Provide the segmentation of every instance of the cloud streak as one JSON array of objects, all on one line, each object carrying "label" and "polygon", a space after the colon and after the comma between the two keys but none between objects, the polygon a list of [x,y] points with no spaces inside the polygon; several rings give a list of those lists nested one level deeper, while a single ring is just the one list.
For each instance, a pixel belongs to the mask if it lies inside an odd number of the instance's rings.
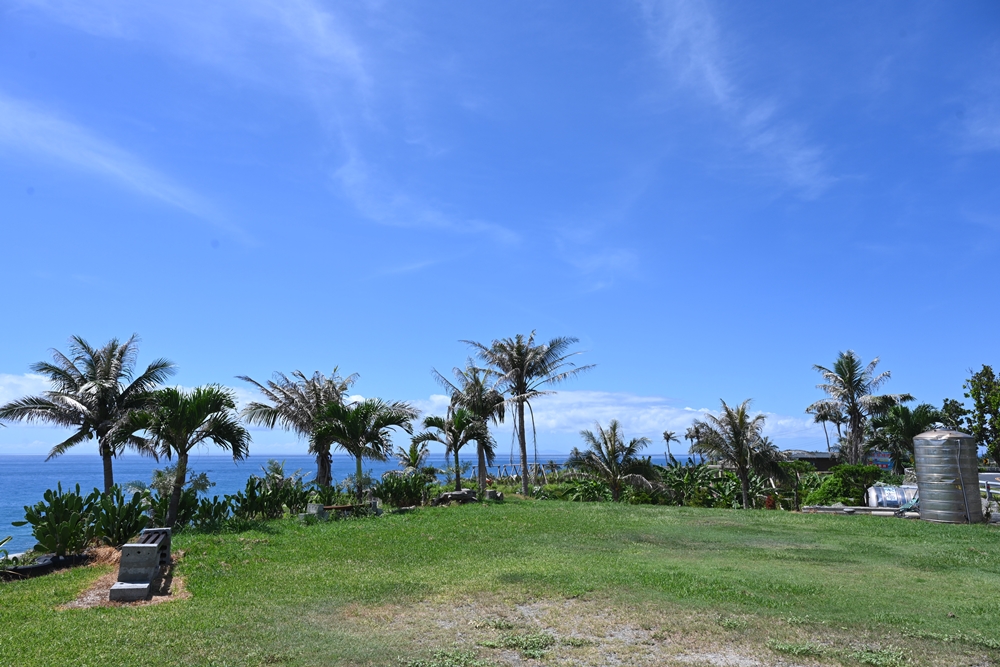
[{"label": "cloud streak", "polygon": [[207,200],[145,164],[137,157],[85,128],[39,107],[0,93],[0,146],[40,158],[53,160],[68,166],[88,172],[141,195],[154,199],[221,226],[219,214]]},{"label": "cloud streak", "polygon": [[734,81],[730,56],[722,46],[723,42],[718,25],[705,0],[641,0],[642,12],[655,56],[680,85],[696,92],[708,103],[721,111],[739,134],[745,149],[762,157],[772,173],[806,198],[816,198],[837,180],[830,176],[826,167],[822,148],[812,144],[806,139],[804,130],[797,124],[783,120],[778,112],[779,106],[775,100],[758,98],[745,93]]}]

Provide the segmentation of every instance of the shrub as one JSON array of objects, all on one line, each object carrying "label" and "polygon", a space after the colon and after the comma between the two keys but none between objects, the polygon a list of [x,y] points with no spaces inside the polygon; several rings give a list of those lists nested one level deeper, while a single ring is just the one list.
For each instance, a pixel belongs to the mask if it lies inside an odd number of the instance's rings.
[{"label": "shrub", "polygon": [[199,502],[191,523],[195,529],[206,531],[218,531],[232,518],[232,504],[229,496],[222,500],[216,495],[212,499],[202,498]]},{"label": "shrub", "polygon": [[[183,490],[180,497],[174,527],[174,531],[180,530],[191,522],[198,508],[198,498],[196,489],[189,487]],[[150,502],[150,510],[152,522],[155,526],[164,526],[169,505],[170,493],[154,495]]]},{"label": "shrub", "polygon": [[612,501],[610,488],[603,481],[595,479],[583,478],[571,480],[568,484],[569,488],[566,496],[568,500],[578,502]]},{"label": "shrub", "polygon": [[850,465],[845,464],[832,467],[829,474],[817,489],[808,494],[805,501],[805,505],[831,505],[839,502],[848,505],[861,505],[868,487],[883,478],[884,472],[876,466],[868,465]]},{"label": "shrub", "polygon": [[141,532],[149,524],[150,518],[145,512],[149,493],[135,492],[128,501],[120,488],[116,485],[108,492],[101,495],[94,507],[94,531],[96,536],[107,545],[119,548]]},{"label": "shrub", "polygon": [[85,499],[81,494],[78,483],[73,491],[63,492],[59,483],[56,490],[48,489],[43,496],[43,500],[33,506],[24,506],[26,520],[13,522],[14,526],[32,525],[32,533],[38,543],[35,549],[53,553],[60,559],[68,554],[79,554],[94,537],[94,506],[99,502],[100,494],[97,490]]},{"label": "shrub", "polygon": [[373,489],[373,493],[385,503],[394,507],[404,507],[420,505],[429,491],[430,481],[427,477],[419,473],[412,474],[387,474],[382,479]]}]

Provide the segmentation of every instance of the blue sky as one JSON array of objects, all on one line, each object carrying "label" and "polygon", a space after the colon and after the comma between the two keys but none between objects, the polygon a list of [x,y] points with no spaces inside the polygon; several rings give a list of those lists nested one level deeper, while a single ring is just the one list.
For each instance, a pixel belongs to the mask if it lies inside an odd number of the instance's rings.
[{"label": "blue sky", "polygon": [[[495,2],[324,2],[305,0],[134,3],[123,0],[7,0],[0,9],[0,279],[6,287],[0,337],[0,400],[45,389],[27,369],[77,333],[94,343],[141,334],[140,364],[164,355],[181,366],[175,381],[187,386],[216,381],[242,389],[236,374],[265,379],[274,371],[357,371],[359,395],[410,400],[433,412],[443,405],[430,371],[463,364],[469,350],[460,340],[488,340],[537,329],[539,337],[577,336],[580,362],[598,366],[538,405],[540,449],[565,452],[595,419],[621,418],[628,434],[658,438],[663,429],[682,430],[700,411],[752,397],[779,446],[822,449],[823,436],[802,411],[820,395],[813,367],[850,348],[894,373],[886,390],[912,393],[924,402],[959,396],[970,367],[997,363],[996,265],[1000,248],[1000,5],[994,2],[937,3]],[[0,453],[44,453],[60,435],[51,429],[13,425],[0,431]],[[255,431],[256,453],[304,452],[289,433]]]}]

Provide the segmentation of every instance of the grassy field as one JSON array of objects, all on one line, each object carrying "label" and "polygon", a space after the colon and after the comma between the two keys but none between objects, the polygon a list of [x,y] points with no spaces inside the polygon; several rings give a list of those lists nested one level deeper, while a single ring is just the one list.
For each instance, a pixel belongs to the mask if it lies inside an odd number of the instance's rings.
[{"label": "grassy field", "polygon": [[424,509],[404,515],[312,525],[280,520],[253,531],[216,535],[180,534],[174,548],[184,551],[174,570],[189,596],[156,605],[62,609],[112,567],[80,567],[31,581],[0,584],[0,665],[387,665],[438,667],[515,664],[784,665],[1000,665],[1000,532],[995,527],[940,525],[882,518],[515,500],[504,504]]}]

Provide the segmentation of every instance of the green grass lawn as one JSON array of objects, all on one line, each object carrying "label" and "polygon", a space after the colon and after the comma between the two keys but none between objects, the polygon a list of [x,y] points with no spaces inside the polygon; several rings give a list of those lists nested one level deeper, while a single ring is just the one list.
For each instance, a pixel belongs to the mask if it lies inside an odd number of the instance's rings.
[{"label": "green grass lawn", "polygon": [[304,526],[287,519],[244,533],[178,535],[173,544],[184,553],[174,569],[191,597],[149,606],[58,610],[111,568],[80,567],[30,581],[0,584],[0,665],[290,665],[377,664],[450,667],[502,664],[855,665],[1000,665],[1000,532],[995,527],[942,525],[872,517],[515,500],[499,505],[428,508],[403,515]]}]

